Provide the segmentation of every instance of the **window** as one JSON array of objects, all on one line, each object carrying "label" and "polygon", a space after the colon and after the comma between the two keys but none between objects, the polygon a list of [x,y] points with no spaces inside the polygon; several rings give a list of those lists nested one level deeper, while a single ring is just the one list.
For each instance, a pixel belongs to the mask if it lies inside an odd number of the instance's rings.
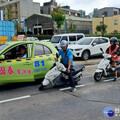
[{"label": "window", "polygon": [[106,11],[101,15],[104,15],[106,18],[108,16],[108,12]]},{"label": "window", "polygon": [[95,39],[93,43],[100,44],[100,40],[99,39]]},{"label": "window", "polygon": [[17,3],[15,3],[15,8],[17,8]]},{"label": "window", "polygon": [[107,43],[108,43],[108,40],[104,38],[100,38],[100,44]]},{"label": "window", "polygon": [[63,36],[62,39],[63,40],[64,40],[68,41],[67,36]]},{"label": "window", "polygon": [[114,11],[114,15],[117,15],[119,13],[116,11]]},{"label": "window", "polygon": [[27,44],[22,44],[24,45],[20,45],[13,48],[4,54],[5,56],[6,61],[7,60],[12,59],[16,59],[22,55],[22,53],[20,51],[21,47],[25,47],[26,51],[25,49],[25,54],[27,54]]},{"label": "window", "polygon": [[77,44],[82,45],[90,45],[93,40],[93,38],[85,38],[85,37],[77,41]]},{"label": "window", "polygon": [[103,22],[101,20],[100,25],[103,25]]},{"label": "window", "polygon": [[116,30],[114,30],[114,34],[118,34],[118,31]]},{"label": "window", "polygon": [[36,44],[35,47],[35,56],[38,56],[48,54],[52,54],[51,50],[47,47],[39,44]]},{"label": "window", "polygon": [[52,43],[59,43],[59,42],[61,38],[61,36],[53,36],[51,40]]},{"label": "window", "polygon": [[45,46],[44,47],[44,53],[47,54],[52,54],[51,50]]},{"label": "window", "polygon": [[114,25],[118,25],[118,20],[114,20]]},{"label": "window", "polygon": [[77,35],[77,40],[81,39],[82,37],[83,39],[83,35]]},{"label": "window", "polygon": [[35,56],[44,55],[44,53],[43,46],[39,44],[35,44]]},{"label": "window", "polygon": [[8,44],[0,44],[0,51],[1,51],[7,47],[8,46],[10,45]]},{"label": "window", "polygon": [[69,41],[76,41],[76,36],[69,36]]}]

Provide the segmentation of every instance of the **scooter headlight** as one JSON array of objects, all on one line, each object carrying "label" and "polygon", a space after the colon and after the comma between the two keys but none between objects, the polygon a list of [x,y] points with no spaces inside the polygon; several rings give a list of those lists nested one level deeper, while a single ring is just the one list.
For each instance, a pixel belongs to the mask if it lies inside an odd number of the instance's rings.
[{"label": "scooter headlight", "polygon": [[111,69],[114,73],[116,69],[117,68],[113,67]]}]

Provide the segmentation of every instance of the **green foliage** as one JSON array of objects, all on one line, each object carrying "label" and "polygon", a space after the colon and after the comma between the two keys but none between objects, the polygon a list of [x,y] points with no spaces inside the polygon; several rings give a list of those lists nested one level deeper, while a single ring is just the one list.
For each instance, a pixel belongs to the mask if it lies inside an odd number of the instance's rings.
[{"label": "green foliage", "polygon": [[50,35],[27,35],[27,37],[36,37],[40,40],[51,39],[53,37]]},{"label": "green foliage", "polygon": [[13,15],[13,14],[10,8],[8,6],[6,7],[7,11],[7,19],[8,21],[12,21]]},{"label": "green foliage", "polygon": [[53,19],[56,23],[57,24],[57,28],[60,29],[62,25],[63,25],[66,18],[66,16],[64,12],[64,11],[61,10],[60,7],[57,7],[56,10],[51,12],[51,15]]},{"label": "green foliage", "polygon": [[72,33],[76,31],[76,25],[72,23],[70,24],[68,29],[70,30],[68,31]]},{"label": "green foliage", "polygon": [[107,25],[103,24],[105,25],[98,25],[96,26],[96,30],[97,32],[101,32],[102,33],[106,31]]}]

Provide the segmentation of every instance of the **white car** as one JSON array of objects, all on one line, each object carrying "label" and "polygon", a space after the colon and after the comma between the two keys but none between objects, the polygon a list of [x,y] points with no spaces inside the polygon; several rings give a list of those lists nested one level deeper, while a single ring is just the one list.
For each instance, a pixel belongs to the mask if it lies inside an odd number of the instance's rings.
[{"label": "white car", "polygon": [[64,40],[68,41],[69,44],[74,44],[80,39],[86,36],[82,33],[70,33],[68,34],[63,34],[55,35],[51,38],[51,42],[55,47],[55,48],[59,50],[60,48],[60,43],[63,39]]},{"label": "white car", "polygon": [[105,52],[108,47],[109,47],[110,43],[109,38],[103,37],[86,37],[81,39],[77,42],[77,43],[73,45],[69,45],[69,50],[70,48],[73,52],[74,57],[80,57],[84,60],[88,60],[91,56],[96,56],[97,54],[97,56],[102,54],[102,51],[99,49],[102,48]]},{"label": "white car", "polygon": [[36,37],[27,37],[26,40],[29,41],[38,41],[40,40]]}]

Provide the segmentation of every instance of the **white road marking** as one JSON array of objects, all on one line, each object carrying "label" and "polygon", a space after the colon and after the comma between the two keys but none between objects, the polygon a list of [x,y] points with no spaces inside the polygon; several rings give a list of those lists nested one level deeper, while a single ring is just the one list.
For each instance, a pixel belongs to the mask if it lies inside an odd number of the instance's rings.
[{"label": "white road marking", "polygon": [[[112,79],[104,80],[102,81],[104,82],[109,82],[114,80],[114,78],[110,78]],[[119,81],[119,78],[118,79]]]},{"label": "white road marking", "polygon": [[114,80],[112,79],[108,79],[110,80],[105,80],[102,82],[109,82]]},{"label": "white road marking", "polygon": [[[77,85],[76,88],[84,87],[89,85],[93,85],[95,83],[87,83],[89,84]],[[63,88],[59,90],[62,91],[63,91],[71,89],[71,87],[66,87],[68,88]]]},{"label": "white road marking", "polygon": [[26,96],[24,96],[15,98],[4,100],[0,101],[0,104],[9,102],[14,101],[20,100],[32,97],[29,95]]}]

